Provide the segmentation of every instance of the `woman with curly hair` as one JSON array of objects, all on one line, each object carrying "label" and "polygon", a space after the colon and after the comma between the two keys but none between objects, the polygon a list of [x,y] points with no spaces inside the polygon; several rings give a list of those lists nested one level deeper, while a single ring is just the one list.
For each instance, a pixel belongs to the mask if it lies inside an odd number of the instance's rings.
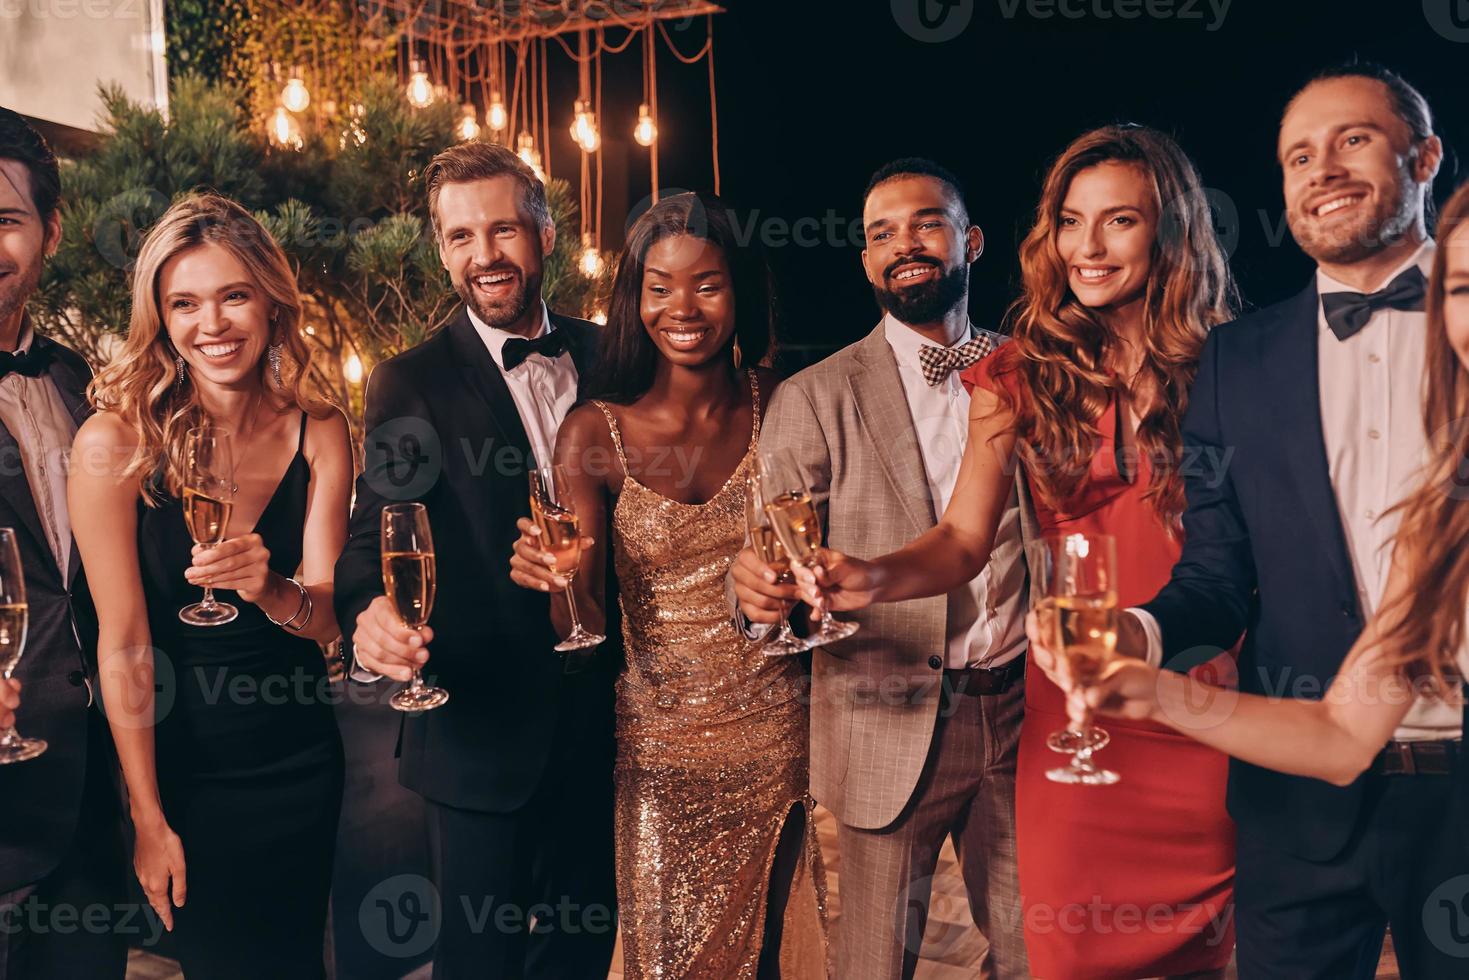
[{"label": "woman with curly hair", "polygon": [[[178,956],[187,977],[321,977],[325,919],[344,764],[320,645],[338,636],[331,597],[334,563],[345,542],[352,461],[346,418],[311,389],[308,352],[298,330],[302,309],[292,268],[271,235],[241,206],[215,195],[193,195],[175,202],[146,236],[134,270],[130,327],[119,355],[93,382],[88,393],[97,411],[77,432],[68,490],[75,537],[97,601],[100,691],[121,763],[135,836],[134,865],[149,902],[176,939]],[[232,433],[235,484],[221,544],[193,545],[181,502],[187,432],[208,423]],[[216,587],[239,614],[224,624],[192,625],[180,620],[180,609],[199,600],[202,586]]]},{"label": "woman with curly hair", "polygon": [[[944,593],[979,573],[988,558],[1019,457],[1043,533],[1110,534],[1127,545],[1118,549],[1119,602],[1126,605],[1148,598],[1165,582],[1180,552],[1184,503],[1181,419],[1206,331],[1232,317],[1236,294],[1196,169],[1172,138],[1146,127],[1109,126],[1081,135],[1048,171],[1033,227],[1020,247],[1024,292],[1011,311],[1012,340],[965,372],[972,395],[968,444],[953,499],[938,526],[899,551],[868,562],[825,551],[814,576],[801,572],[811,601],[838,610]],[[1225,811],[1226,758],[1155,723],[1109,724],[1107,764],[1122,780],[1104,791],[1049,782],[1044,773],[1056,763],[1046,737],[1066,724],[1066,696],[1032,663],[1027,665],[1026,710],[1017,769],[1017,848],[1029,963],[1036,978],[1220,977],[1232,951],[1233,826]]]}]

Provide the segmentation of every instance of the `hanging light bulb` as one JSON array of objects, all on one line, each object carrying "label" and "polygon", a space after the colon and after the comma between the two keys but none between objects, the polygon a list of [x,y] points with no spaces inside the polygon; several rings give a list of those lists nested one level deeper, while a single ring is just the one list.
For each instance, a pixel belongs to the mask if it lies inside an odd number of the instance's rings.
[{"label": "hanging light bulb", "polygon": [[590,111],[589,104],[584,100],[576,100],[575,106],[574,120],[570,130],[573,139],[584,152],[591,153],[596,151],[600,143],[600,139],[594,114]]},{"label": "hanging light bulb", "polygon": [[343,371],[344,377],[349,383],[358,384],[362,381],[363,375],[363,365],[358,355],[354,353],[348,357],[344,364]]},{"label": "hanging light bulb", "polygon": [[600,252],[596,247],[591,233],[587,232],[582,235],[583,250],[579,262],[580,269],[584,276],[591,279],[596,279],[601,277],[605,271],[605,262]]},{"label": "hanging light bulb", "polygon": [[293,75],[288,81],[282,92],[281,100],[284,107],[294,113],[301,113],[310,105],[310,94],[302,79],[297,75]]},{"label": "hanging light bulb", "polygon": [[461,140],[468,141],[476,139],[480,133],[480,127],[477,121],[475,107],[469,103],[464,103],[462,107],[462,115],[457,126],[457,132]]},{"label": "hanging light bulb", "polygon": [[493,132],[501,132],[507,129],[508,123],[508,114],[501,91],[494,91],[491,100],[486,112],[486,123]]},{"label": "hanging light bulb", "polygon": [[528,132],[521,131],[517,139],[517,154],[523,162],[533,170],[538,178],[544,183],[546,178],[542,165],[541,155],[535,146],[534,137]]},{"label": "hanging light bulb", "polygon": [[424,69],[421,62],[414,60],[410,62],[410,75],[406,91],[407,97],[410,104],[417,108],[424,108],[432,103],[434,96],[434,90]]},{"label": "hanging light bulb", "polygon": [[649,147],[656,141],[658,133],[656,125],[652,117],[649,105],[645,103],[639,105],[639,118],[634,130],[634,138],[637,143],[645,147]]},{"label": "hanging light bulb", "polygon": [[304,145],[297,122],[284,106],[278,106],[271,117],[268,127],[271,140],[279,146],[299,149]]}]

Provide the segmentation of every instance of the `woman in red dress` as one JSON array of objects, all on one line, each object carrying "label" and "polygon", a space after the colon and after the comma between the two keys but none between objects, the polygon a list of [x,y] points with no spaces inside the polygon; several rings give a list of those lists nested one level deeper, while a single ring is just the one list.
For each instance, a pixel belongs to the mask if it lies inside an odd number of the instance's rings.
[{"label": "woman in red dress", "polygon": [[[1110,534],[1118,540],[1120,603],[1146,601],[1166,581],[1182,547],[1183,465],[1180,426],[1205,332],[1234,314],[1234,290],[1197,172],[1181,149],[1162,133],[1131,125],[1090,131],[1069,145],[1048,174],[1034,225],[1020,249],[1025,292],[1011,312],[1013,340],[964,374],[972,395],[969,436],[956,491],[940,525],[898,552],[867,562],[829,551],[805,582],[811,601],[838,610],[947,592],[985,566],[1002,510],[1011,496],[1015,457],[1020,459],[1043,532]],[[1222,976],[1233,949],[1232,898],[1234,828],[1225,811],[1226,757],[1158,725],[1109,719],[1110,742],[1097,759],[1122,777],[1110,788],[1051,783],[1044,773],[1064,760],[1047,749],[1047,735],[1067,725],[1065,694],[1030,662],[1016,784],[1019,875],[1031,972],[1046,980]]]}]

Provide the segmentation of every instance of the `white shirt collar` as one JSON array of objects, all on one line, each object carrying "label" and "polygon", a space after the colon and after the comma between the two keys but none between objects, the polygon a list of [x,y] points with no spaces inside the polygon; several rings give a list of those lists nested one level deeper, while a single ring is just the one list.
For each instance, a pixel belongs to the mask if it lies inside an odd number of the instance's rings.
[{"label": "white shirt collar", "polygon": [[[471,308],[465,307],[472,324],[486,346],[497,366],[503,371],[504,367],[502,355],[503,347],[507,340],[521,336],[512,332],[490,326],[484,323]],[[554,329],[549,317],[549,311],[543,299],[540,303],[541,316],[538,328],[532,336],[525,339],[536,339]]]},{"label": "white shirt collar", "polygon": [[[1427,279],[1430,274],[1435,250],[1434,240],[1428,239],[1410,257],[1406,259],[1387,276],[1379,288],[1384,287],[1404,271],[1416,264]],[[1343,283],[1335,279],[1318,267],[1316,275],[1318,296],[1343,291],[1360,292],[1357,288]],[[1324,314],[1320,318],[1322,330],[1328,329]]]},{"label": "white shirt collar", "polygon": [[[924,346],[936,346],[914,329],[898,320],[890,313],[885,313],[883,320],[885,337],[899,363],[921,370],[919,351]],[[960,346],[974,336],[974,327],[968,320],[962,333],[945,346],[950,348]]]},{"label": "white shirt collar", "polygon": [[20,332],[16,346],[13,353],[17,355],[27,352],[35,339],[35,332],[28,312],[23,318]]}]

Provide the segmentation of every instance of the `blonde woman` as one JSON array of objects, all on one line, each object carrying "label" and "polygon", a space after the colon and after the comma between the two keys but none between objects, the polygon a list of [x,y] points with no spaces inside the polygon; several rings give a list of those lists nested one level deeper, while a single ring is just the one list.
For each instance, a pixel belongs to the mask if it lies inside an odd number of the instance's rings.
[{"label": "blonde woman", "polygon": [[[900,550],[869,562],[828,551],[823,561],[819,601],[839,610],[944,593],[978,573],[988,559],[1013,478],[1008,461],[1017,454],[1034,495],[1041,531],[1104,534],[1118,537],[1121,602],[1148,598],[1167,578],[1182,546],[1183,487],[1181,421],[1206,332],[1231,316],[1235,293],[1195,167],[1171,137],[1141,126],[1108,126],[1081,135],[1063,152],[1047,174],[1034,225],[1020,247],[1024,292],[1012,313],[1013,340],[964,373],[972,394],[969,437],[954,496],[938,526]],[[1065,724],[1065,696],[1032,663],[1028,665],[1016,789],[1018,867],[1030,972],[1047,980],[1114,980],[1125,977],[1221,977],[1234,944],[1231,914],[1235,831],[1225,809],[1226,758],[1152,723],[1111,724],[1105,764],[1123,777],[1116,786],[1090,791],[1048,781],[1044,771],[1057,764],[1046,737]]]},{"label": "blonde woman", "polygon": [[[175,938],[182,967],[187,977],[321,977],[324,925],[343,775],[342,751],[318,645],[338,636],[331,600],[333,564],[345,541],[352,464],[344,416],[308,392],[306,347],[298,332],[301,308],[292,269],[276,242],[243,208],[216,195],[196,195],[177,201],[147,235],[134,270],[130,328],[121,352],[88,389],[97,412],[77,432],[68,492],[75,536],[97,600],[101,694],[122,767],[135,834],[134,866],[149,902]],[[180,505],[182,446],[188,429],[204,424],[220,425],[232,434],[236,486],[224,542],[209,549],[193,546]],[[181,623],[179,609],[198,600],[205,584],[240,611],[234,622],[206,627]]]}]

